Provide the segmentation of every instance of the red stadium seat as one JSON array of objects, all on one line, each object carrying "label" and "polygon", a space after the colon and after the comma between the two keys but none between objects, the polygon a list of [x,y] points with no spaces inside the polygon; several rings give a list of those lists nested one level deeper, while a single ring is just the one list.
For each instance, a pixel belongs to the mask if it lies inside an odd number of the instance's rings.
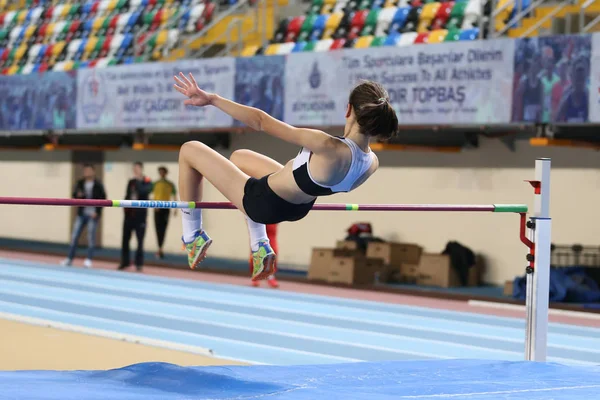
[{"label": "red stadium seat", "polygon": [[363,28],[370,10],[362,10],[356,12],[353,17],[350,23],[350,31],[348,35],[348,39],[355,39]]},{"label": "red stadium seat", "polygon": [[429,35],[431,33],[427,32],[422,32],[424,33],[418,33],[417,37],[415,39],[414,44],[427,44]]},{"label": "red stadium seat", "polygon": [[287,28],[286,38],[285,41],[288,42],[294,42],[298,36],[305,19],[305,16],[297,16],[291,20]]},{"label": "red stadium seat", "polygon": [[342,38],[338,38],[340,39],[335,39],[330,48],[330,50],[338,50],[343,48],[346,42],[346,39]]},{"label": "red stadium seat", "polygon": [[433,21],[431,26],[431,30],[438,30],[443,28],[449,19],[451,11],[455,3],[451,1],[451,2],[442,3],[440,8],[439,8]]}]

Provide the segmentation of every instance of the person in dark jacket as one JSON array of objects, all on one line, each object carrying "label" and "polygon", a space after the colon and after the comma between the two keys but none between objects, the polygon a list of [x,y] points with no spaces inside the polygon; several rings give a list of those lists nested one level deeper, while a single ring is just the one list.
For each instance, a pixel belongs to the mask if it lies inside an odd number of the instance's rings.
[{"label": "person in dark jacket", "polygon": [[[118,268],[120,270],[130,267],[130,241],[133,230],[135,232],[138,246],[135,256],[135,265],[138,271],[142,270],[144,258],[143,244],[146,230],[147,209],[141,208],[128,208],[124,209],[125,215],[124,220],[122,238],[121,262]],[[140,161],[133,164],[133,170],[134,178],[130,180],[127,185],[125,199],[128,200],[148,200],[153,187],[152,182],[149,177],[143,175],[143,165]]]},{"label": "person in dark jacket", "polygon": [[[102,207],[78,207],[77,214],[72,231],[72,236],[69,251],[67,258],[63,261],[62,265],[67,266],[71,266],[76,250],[78,241],[83,230],[87,225],[88,243],[87,257],[84,261],[84,265],[87,269],[92,267],[92,259],[95,247],[96,230],[102,213]],[[104,187],[100,181],[96,179],[94,167],[88,163],[83,166],[83,178],[77,181],[72,194],[72,198],[85,199],[106,199],[106,195]]]}]

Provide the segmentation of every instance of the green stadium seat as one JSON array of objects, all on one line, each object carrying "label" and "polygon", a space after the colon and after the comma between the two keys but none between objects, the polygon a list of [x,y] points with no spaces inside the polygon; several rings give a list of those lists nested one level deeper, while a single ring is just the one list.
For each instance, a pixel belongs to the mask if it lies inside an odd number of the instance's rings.
[{"label": "green stadium seat", "polygon": [[377,26],[378,18],[379,20],[380,9],[374,9],[369,12],[369,13],[366,19],[365,24],[361,32],[361,36],[365,36],[374,35]]},{"label": "green stadium seat", "polygon": [[303,50],[305,52],[313,52],[315,48],[317,41],[313,40],[312,41],[308,41],[306,45]]},{"label": "green stadium seat", "polygon": [[444,29],[460,28],[463,20],[465,12],[468,2],[456,2],[450,13],[450,17]]},{"label": "green stadium seat", "polygon": [[300,29],[300,32],[297,39],[294,41],[304,41],[308,40],[313,29],[314,24],[317,18],[317,14],[311,14],[307,15]]},{"label": "green stadium seat", "polygon": [[458,28],[451,28],[447,30],[449,31],[448,32],[444,39],[444,42],[454,42],[459,40],[461,30]]},{"label": "green stadium seat", "polygon": [[385,42],[386,38],[385,36],[376,36],[371,43],[370,47],[379,47],[383,46],[384,42]]}]

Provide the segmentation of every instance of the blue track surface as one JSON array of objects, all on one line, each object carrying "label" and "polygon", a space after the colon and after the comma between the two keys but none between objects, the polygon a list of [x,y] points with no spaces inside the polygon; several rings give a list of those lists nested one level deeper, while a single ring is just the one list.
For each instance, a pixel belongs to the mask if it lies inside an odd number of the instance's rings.
[{"label": "blue track surface", "polygon": [[[523,359],[524,345],[524,320],[424,308],[295,293],[229,285],[221,285],[100,270],[89,270],[48,266],[13,260],[0,260],[0,311],[7,313],[183,344],[213,349],[214,355],[256,363],[284,365],[345,363],[356,361],[385,361],[451,359],[458,358],[519,361]],[[600,365],[600,329],[551,323],[548,349],[549,361],[567,364]]]},{"label": "blue track surface", "polygon": [[566,400],[597,399],[600,392],[600,367],[571,367],[559,365],[521,362],[516,363],[468,360],[446,360],[442,361],[416,361],[303,366],[200,367],[196,368],[184,368],[170,364],[154,363],[137,364],[117,370],[64,372],[44,371],[0,372],[0,399],[73,400],[104,400],[108,399],[131,400],[219,399],[262,399],[316,400],[353,399],[376,400],[409,399],[468,399],[472,400],[511,399],[534,400],[541,399]]}]

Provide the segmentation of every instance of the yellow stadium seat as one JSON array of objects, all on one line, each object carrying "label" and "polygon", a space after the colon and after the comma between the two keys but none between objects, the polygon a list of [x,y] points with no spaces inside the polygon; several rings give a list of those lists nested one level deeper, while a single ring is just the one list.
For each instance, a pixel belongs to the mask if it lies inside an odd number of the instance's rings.
[{"label": "yellow stadium seat", "polygon": [[7,75],[12,75],[16,74],[19,69],[19,66],[15,64],[10,67],[7,72]]},{"label": "yellow stadium seat", "polygon": [[270,44],[265,50],[264,54],[267,55],[276,55],[278,51],[279,47],[279,44],[275,44]]},{"label": "yellow stadium seat", "polygon": [[368,48],[373,40],[374,36],[368,35],[370,36],[363,36],[358,38],[354,46],[354,48]]},{"label": "yellow stadium seat", "polygon": [[28,44],[24,43],[17,48],[15,52],[15,56],[14,60],[19,62],[26,52],[28,48]]},{"label": "yellow stadium seat", "polygon": [[253,45],[249,45],[251,46],[246,46],[242,51],[241,56],[244,57],[251,57],[255,55],[259,47],[260,46]]},{"label": "yellow stadium seat", "polygon": [[87,40],[84,50],[84,58],[87,59],[87,55],[89,55],[94,49],[98,41],[98,38],[94,36],[87,38]]},{"label": "yellow stadium seat", "polygon": [[107,8],[108,11],[111,11],[115,9],[117,4],[119,0],[110,0],[110,1]]},{"label": "yellow stadium seat", "polygon": [[52,53],[51,57],[49,61],[50,65],[53,65],[56,61],[59,56],[62,52],[66,45],[66,41],[63,41],[55,43],[52,49]]},{"label": "yellow stadium seat", "polygon": [[17,23],[17,25],[23,25],[25,20],[28,13],[28,11],[26,10],[21,9],[18,13],[16,17]]},{"label": "yellow stadium seat", "polygon": [[35,33],[37,26],[32,24],[27,27],[24,34],[24,39],[27,40],[32,37],[33,34]]},{"label": "yellow stadium seat", "polygon": [[61,17],[62,19],[66,19],[66,18],[69,13],[72,6],[71,4],[65,4],[61,11]]},{"label": "yellow stadium seat", "polygon": [[435,30],[431,32],[428,38],[428,43],[431,44],[439,43],[443,42],[448,33],[448,31],[444,29],[440,30]]},{"label": "yellow stadium seat", "polygon": [[74,61],[70,60],[68,61],[66,61],[63,66],[63,71],[68,71],[72,70],[74,65]]},{"label": "yellow stadium seat", "polygon": [[103,24],[106,17],[96,17],[92,25],[92,33],[98,32],[101,28]]},{"label": "yellow stadium seat", "polygon": [[396,0],[386,0],[383,8],[388,8],[397,6],[396,5]]},{"label": "yellow stadium seat", "polygon": [[156,43],[156,47],[163,46],[164,46],[167,41],[169,31],[165,29],[158,32]]},{"label": "yellow stadium seat", "polygon": [[320,14],[327,15],[332,13],[335,5],[333,4],[328,3],[324,3],[320,11]]},{"label": "yellow stadium seat", "polygon": [[498,0],[496,4],[496,10],[500,10],[496,16],[494,22],[496,31],[502,30],[506,25],[504,21],[508,19],[514,7],[514,0]]},{"label": "yellow stadium seat", "polygon": [[337,2],[337,0],[324,0],[325,5],[326,4],[330,4],[335,5]]},{"label": "yellow stadium seat", "polygon": [[328,19],[326,23],[325,29],[323,33],[322,39],[330,39],[339,25],[342,19],[344,14],[341,12],[337,12],[339,13],[333,13]]},{"label": "yellow stadium seat", "polygon": [[427,32],[430,25],[438,11],[442,3],[436,2],[432,2],[434,3],[429,3],[424,5],[419,19],[417,30],[418,33],[422,33]]}]

